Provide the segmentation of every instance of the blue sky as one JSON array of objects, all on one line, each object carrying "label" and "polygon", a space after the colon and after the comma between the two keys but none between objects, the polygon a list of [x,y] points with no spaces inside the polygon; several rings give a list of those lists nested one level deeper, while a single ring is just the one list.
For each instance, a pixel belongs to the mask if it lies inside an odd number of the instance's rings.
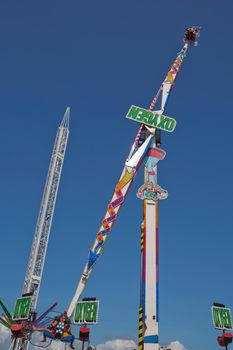
[{"label": "blue sky", "polygon": [[[59,191],[38,306],[41,311],[55,301],[59,302],[59,311],[68,307],[87,257],[87,252],[95,236],[139,126],[124,117],[130,105],[148,106],[180,48],[185,28],[193,24],[202,26],[202,32],[198,47],[190,49],[174,88],[166,113],[177,120],[177,128],[173,134],[163,134],[163,148],[168,154],[159,165],[159,184],[168,190],[170,197],[159,205],[160,233],[160,339],[162,344],[178,340],[189,350],[201,349],[210,350],[217,348],[217,334],[212,325],[210,308],[213,301],[220,301],[233,308],[231,271],[232,263],[232,198],[233,194],[232,137],[233,120],[231,115],[232,83],[232,0],[190,1],[122,1],[53,1],[24,1],[0,1],[0,57],[1,179],[0,184],[1,256],[2,268],[0,288],[0,296],[12,309],[15,300],[21,292],[36,221],[56,131],[67,105],[71,107],[70,137]],[[142,204],[135,194],[142,183],[142,170],[138,175],[107,243],[104,256],[100,259],[86,289],[86,296],[97,296],[100,300],[100,323],[91,329],[91,341],[95,344],[118,338],[137,339],[137,314],[139,298],[139,247]]]}]

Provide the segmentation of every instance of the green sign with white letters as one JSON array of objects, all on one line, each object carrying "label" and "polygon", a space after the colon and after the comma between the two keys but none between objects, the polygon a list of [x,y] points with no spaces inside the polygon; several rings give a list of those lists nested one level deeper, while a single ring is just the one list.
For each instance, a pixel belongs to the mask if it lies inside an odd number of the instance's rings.
[{"label": "green sign with white letters", "polygon": [[153,127],[169,132],[173,132],[176,126],[176,120],[170,117],[160,114],[157,112],[150,111],[146,109],[136,106],[132,105],[129,110],[126,116],[126,118],[142,123],[151,127]]},{"label": "green sign with white letters", "polygon": [[222,307],[213,306],[212,309],[212,315],[214,326],[217,329],[227,330],[232,329],[232,324],[231,309]]},{"label": "green sign with white letters", "polygon": [[97,324],[98,320],[99,305],[99,301],[79,301],[81,302],[77,302],[74,314],[74,323],[79,324]]},{"label": "green sign with white letters", "polygon": [[14,310],[13,315],[13,319],[15,320],[19,320],[28,319],[30,312],[30,310],[32,298],[33,297],[30,296],[26,297],[18,298],[16,301]]}]

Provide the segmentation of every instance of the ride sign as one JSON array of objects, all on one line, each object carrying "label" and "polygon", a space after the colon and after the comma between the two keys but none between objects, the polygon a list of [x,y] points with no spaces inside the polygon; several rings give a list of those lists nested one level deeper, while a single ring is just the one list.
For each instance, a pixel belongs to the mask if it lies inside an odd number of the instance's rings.
[{"label": "ride sign", "polygon": [[227,330],[232,329],[232,324],[231,309],[223,307],[216,306],[212,306],[212,315],[214,326],[217,329]]},{"label": "ride sign", "polygon": [[97,324],[98,318],[99,305],[99,301],[95,301],[97,300],[93,301],[78,301],[75,308],[74,317],[74,323],[77,324]]},{"label": "ride sign", "polygon": [[17,299],[16,301],[14,310],[13,315],[13,319],[15,320],[19,320],[28,319],[30,311],[31,304],[32,298],[31,296],[26,296],[28,297],[22,297]]},{"label": "ride sign", "polygon": [[170,117],[161,114],[155,111],[150,111],[146,109],[136,106],[132,105],[129,110],[126,116],[126,118],[134,120],[140,123],[142,123],[151,127],[153,127],[169,132],[175,131],[174,130],[176,126],[176,120]]}]

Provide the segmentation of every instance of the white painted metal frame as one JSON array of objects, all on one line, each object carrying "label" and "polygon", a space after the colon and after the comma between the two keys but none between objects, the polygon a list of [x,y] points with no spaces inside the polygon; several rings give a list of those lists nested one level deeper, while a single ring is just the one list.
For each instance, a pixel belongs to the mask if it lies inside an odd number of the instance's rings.
[{"label": "white painted metal frame", "polygon": [[[33,293],[31,308],[33,312],[36,308],[46,255],[53,216],[55,207],[57,194],[67,145],[69,133],[69,128],[70,108],[68,107],[65,112],[63,119],[58,129],[53,150],[46,181],[37,222],[33,241],[26,274],[23,289],[23,294],[28,293]],[[27,350],[29,345],[28,340],[26,339],[13,339],[10,349],[19,350]]]}]

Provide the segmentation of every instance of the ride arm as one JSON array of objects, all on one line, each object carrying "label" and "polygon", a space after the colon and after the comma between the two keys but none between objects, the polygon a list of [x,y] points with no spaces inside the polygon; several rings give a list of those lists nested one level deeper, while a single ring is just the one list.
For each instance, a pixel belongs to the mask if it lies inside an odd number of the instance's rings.
[{"label": "ride arm", "polygon": [[75,294],[72,300],[67,313],[69,318],[72,314],[78,300],[80,296],[83,291],[89,277],[95,265],[97,260],[102,254],[105,243],[106,243],[113,225],[126,198],[128,192],[140,166],[143,158],[149,147],[152,139],[152,135],[149,135],[148,137],[142,145],[135,153],[132,157],[129,166],[126,162],[122,172],[119,180],[116,186],[112,197],[102,222],[93,245],[89,251],[88,260],[86,264],[79,283]]},{"label": "ride arm", "polygon": [[47,315],[50,312],[56,307],[58,303],[57,302],[55,303],[52,305],[51,305],[49,309],[48,309],[41,315],[36,319],[34,320],[32,324],[34,325],[32,326],[37,326]]},{"label": "ride arm", "polygon": [[[70,317],[74,310],[75,306],[81,295],[97,261],[97,260],[102,254],[104,246],[108,238],[113,225],[118,215],[140,166],[145,155],[149,147],[155,132],[155,128],[151,129],[147,128],[146,139],[139,148],[138,142],[142,131],[145,127],[144,124],[141,124],[122,172],[119,180],[116,186],[111,200],[108,207],[93,245],[89,252],[88,259],[79,282],[75,293],[67,312],[68,316]],[[153,99],[149,108],[150,111],[154,110],[155,105],[160,95],[161,95],[161,107],[158,112],[162,114],[166,107],[169,95],[176,79],[190,42],[185,37],[184,40],[185,43],[167,74],[157,93]]]},{"label": "ride arm", "polygon": [[10,329],[11,328],[10,323],[9,323],[1,317],[0,318],[0,324],[1,324],[7,328]]},{"label": "ride arm", "polygon": [[14,319],[13,321],[12,316],[11,314],[6,307],[2,301],[0,299],[0,306],[2,309],[7,318],[8,318],[9,322],[10,323],[14,323]]}]

